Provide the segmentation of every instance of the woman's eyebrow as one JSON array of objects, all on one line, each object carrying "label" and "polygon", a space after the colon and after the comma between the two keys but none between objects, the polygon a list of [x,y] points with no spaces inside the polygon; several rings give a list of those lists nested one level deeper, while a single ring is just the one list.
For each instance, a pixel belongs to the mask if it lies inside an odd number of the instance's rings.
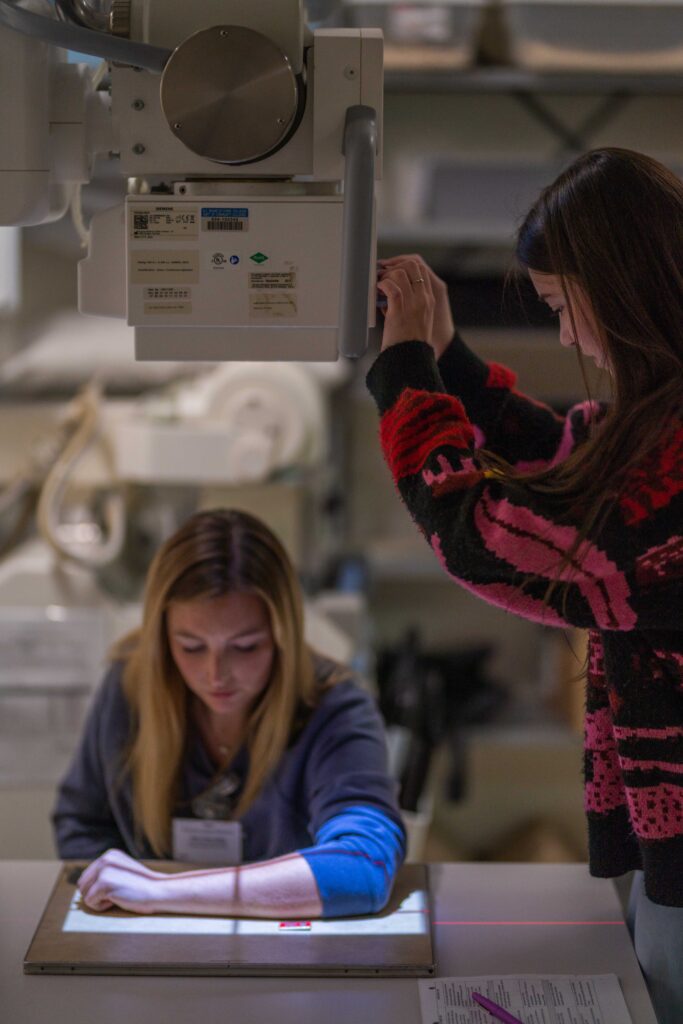
[{"label": "woman's eyebrow", "polygon": [[[257,636],[266,633],[266,627],[260,626],[247,629],[238,634],[231,636],[229,640],[239,640],[248,637]],[[173,635],[177,637],[182,637],[194,640],[204,640],[202,636],[183,629],[173,630]]]},{"label": "woman's eyebrow", "polygon": [[259,635],[266,633],[266,626],[259,626],[243,630],[242,632],[231,637],[232,640],[237,640]]}]

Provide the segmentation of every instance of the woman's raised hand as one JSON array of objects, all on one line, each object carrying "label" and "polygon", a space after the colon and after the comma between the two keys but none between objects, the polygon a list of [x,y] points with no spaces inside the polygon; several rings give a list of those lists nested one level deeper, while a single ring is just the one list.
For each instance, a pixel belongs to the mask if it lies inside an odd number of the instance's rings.
[{"label": "woman's raised hand", "polygon": [[447,286],[434,272],[419,254],[411,254],[380,260],[380,274],[377,288],[387,297],[382,349],[407,340],[424,340],[434,348],[435,357],[439,359],[453,338],[455,328],[449,302]]}]

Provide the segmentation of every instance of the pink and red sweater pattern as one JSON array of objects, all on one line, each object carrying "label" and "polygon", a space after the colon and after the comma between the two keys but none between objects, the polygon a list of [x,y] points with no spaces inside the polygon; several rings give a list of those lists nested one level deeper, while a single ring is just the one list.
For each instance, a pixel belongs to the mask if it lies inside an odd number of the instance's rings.
[{"label": "pink and red sweater pattern", "polygon": [[[648,896],[656,902],[683,907],[683,427],[658,448],[633,477],[598,537],[586,537],[571,564],[558,570],[559,558],[573,543],[579,528],[562,518],[549,497],[492,475],[477,464],[476,449],[484,446],[523,470],[558,464],[586,437],[592,421],[602,415],[601,407],[586,402],[572,408],[565,417],[516,391],[514,375],[505,367],[481,362],[457,335],[437,365],[428,344],[410,341],[388,349],[378,357],[366,380],[381,413],[380,436],[383,452],[403,501],[446,573],[459,584],[493,604],[538,623],[560,627],[574,626],[589,630],[589,662],[586,699],[584,776],[591,872],[608,878],[642,867]],[[545,601],[546,588],[555,579],[564,583]]]}]

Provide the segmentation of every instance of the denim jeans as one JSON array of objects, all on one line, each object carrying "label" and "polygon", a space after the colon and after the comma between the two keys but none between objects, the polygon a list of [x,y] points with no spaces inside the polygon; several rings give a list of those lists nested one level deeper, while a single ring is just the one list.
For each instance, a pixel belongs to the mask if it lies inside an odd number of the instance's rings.
[{"label": "denim jeans", "polygon": [[644,892],[643,872],[637,870],[634,874],[627,915],[627,922],[634,943],[636,954],[647,983],[659,1024],[681,1024],[683,1020],[683,908],[663,906],[650,901]]}]

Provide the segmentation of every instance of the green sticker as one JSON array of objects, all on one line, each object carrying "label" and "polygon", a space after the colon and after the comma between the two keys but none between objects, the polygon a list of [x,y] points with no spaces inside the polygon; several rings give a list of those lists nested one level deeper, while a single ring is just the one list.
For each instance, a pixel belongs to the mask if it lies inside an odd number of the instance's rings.
[{"label": "green sticker", "polygon": [[258,264],[264,263],[268,258],[267,256],[260,252],[258,252],[250,256],[251,260]]}]

